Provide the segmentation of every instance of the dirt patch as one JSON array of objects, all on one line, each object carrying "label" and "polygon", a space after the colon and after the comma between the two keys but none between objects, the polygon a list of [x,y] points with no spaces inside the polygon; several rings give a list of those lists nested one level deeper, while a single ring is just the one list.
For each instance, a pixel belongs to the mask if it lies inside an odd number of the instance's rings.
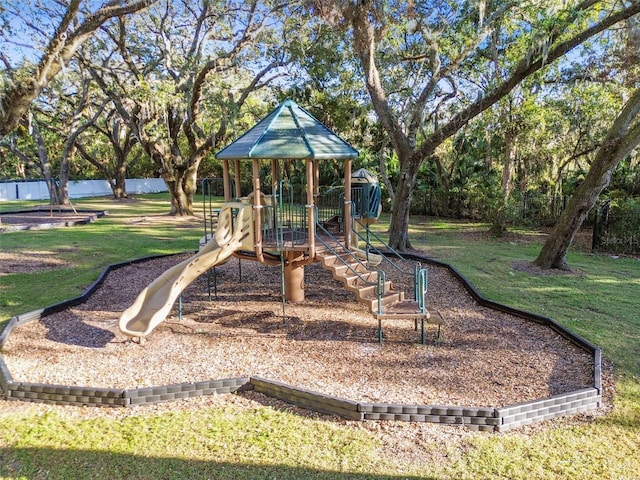
[{"label": "dirt patch", "polygon": [[173,228],[192,228],[197,227],[202,228],[203,224],[202,217],[194,216],[176,216],[168,214],[161,214],[159,215],[150,215],[135,217],[132,218],[126,222],[128,225],[137,226],[169,226]]},{"label": "dirt patch", "polygon": [[568,269],[564,270],[560,269],[543,269],[529,261],[513,261],[510,267],[514,270],[524,272],[531,275],[546,276],[553,276],[562,275],[583,277],[585,273],[577,269]]},{"label": "dirt patch", "polygon": [[69,263],[57,257],[54,252],[42,252],[22,251],[18,254],[14,253],[9,253],[0,251],[0,276],[15,273],[34,273],[64,267]]}]

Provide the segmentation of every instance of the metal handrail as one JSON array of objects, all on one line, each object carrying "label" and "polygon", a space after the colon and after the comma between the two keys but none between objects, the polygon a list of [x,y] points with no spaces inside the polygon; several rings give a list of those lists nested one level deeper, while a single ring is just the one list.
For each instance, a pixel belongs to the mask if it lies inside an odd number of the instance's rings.
[{"label": "metal handrail", "polygon": [[[396,256],[399,260],[406,260],[401,254],[388,245],[376,234],[369,229],[368,226],[356,220],[361,226],[365,227],[368,236],[364,236],[354,228],[353,231],[358,237],[360,239],[366,242],[366,249],[365,251],[368,256],[369,251],[380,255],[383,261],[388,263],[395,270],[403,275],[412,275],[414,287],[414,299],[418,302],[419,294],[418,272],[423,268],[420,262],[415,262],[413,272],[404,270],[385,254],[390,252]],[[385,246],[384,252],[378,248],[372,248],[370,237],[371,236],[378,242]]]},{"label": "metal handrail", "polygon": [[[343,263],[343,265],[363,282],[368,285],[373,285],[374,283],[366,279],[343,258],[339,252],[335,249],[320,236],[315,238],[332,254]],[[343,249],[345,253],[349,254],[352,259],[356,261],[356,263],[360,265],[369,271],[368,267],[341,242],[330,232],[317,222],[316,227],[320,229],[323,233],[331,238],[338,245]]]},{"label": "metal handrail", "polygon": [[[375,240],[383,245],[385,249],[384,253],[391,253],[400,260],[406,260],[401,254],[391,247],[381,238],[374,232],[369,229],[368,226],[357,220],[354,221],[363,227],[364,227],[367,232],[367,236],[364,236],[354,228],[351,230],[357,235],[359,239],[364,241],[367,246],[367,251],[371,250],[374,253],[383,253],[380,249],[373,247],[373,246],[369,237],[373,236]],[[403,274],[410,274],[411,272],[406,271],[401,268],[385,255],[382,254],[383,260],[391,264],[394,269]]]},{"label": "metal handrail", "polygon": [[427,314],[426,300],[428,289],[428,270],[425,268],[421,268],[416,270],[415,275],[415,283],[416,287],[415,298],[418,304],[419,309],[422,314]]},{"label": "metal handrail", "polygon": [[377,289],[376,289],[378,301],[377,310],[379,311],[377,312],[380,316],[383,313],[382,308],[382,298],[386,292],[386,287],[387,283],[386,278],[386,273],[383,271],[378,271],[377,284]]}]

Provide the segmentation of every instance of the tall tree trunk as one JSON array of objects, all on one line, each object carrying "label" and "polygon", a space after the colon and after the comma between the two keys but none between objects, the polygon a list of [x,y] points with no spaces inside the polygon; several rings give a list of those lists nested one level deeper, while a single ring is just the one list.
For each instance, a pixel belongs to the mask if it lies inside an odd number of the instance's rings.
[{"label": "tall tree trunk", "polygon": [[202,157],[191,159],[189,168],[174,169],[174,173],[171,179],[164,179],[171,195],[171,215],[180,216],[189,216],[194,214],[194,199],[197,188],[197,173]]},{"label": "tall tree trunk", "polygon": [[502,173],[500,198],[499,197],[492,213],[492,217],[491,233],[499,237],[504,235],[507,231],[507,214],[509,202],[513,186],[513,177],[515,172],[516,152],[515,136],[511,128],[505,128],[504,138],[505,148],[504,163]]},{"label": "tall tree trunk", "polygon": [[171,215],[180,216],[188,216],[193,214],[193,201],[190,202],[186,193],[185,192],[181,176],[180,176],[175,180],[167,183],[171,197]]},{"label": "tall tree trunk", "polygon": [[124,161],[119,161],[114,173],[114,177],[113,181],[112,190],[114,197],[114,199],[119,199],[128,198],[126,190],[126,174],[127,164],[126,160]]},{"label": "tall tree trunk", "polygon": [[566,255],[576,234],[582,225],[589,211],[595,204],[601,192],[608,186],[613,172],[621,160],[640,144],[640,122],[634,122],[640,111],[640,88],[632,96],[626,104],[610,129],[605,140],[599,149],[588,173],[584,180],[579,186],[558,220],[534,263],[544,269],[568,269]]},{"label": "tall tree trunk", "polygon": [[[386,157],[385,152],[386,148],[384,147],[380,150],[379,164],[379,168],[383,183],[384,183],[387,188],[388,194],[392,205],[395,204],[395,191],[392,183],[387,171],[386,166]],[[394,214],[393,208],[391,211],[391,217],[390,224],[393,220]],[[393,155],[393,151],[389,154]]]},{"label": "tall tree trunk", "polygon": [[413,162],[406,162],[400,162],[407,167],[402,169],[396,192],[395,200],[392,208],[394,213],[391,219],[389,227],[389,245],[401,252],[413,248],[408,236],[409,228],[410,209],[417,175],[417,168],[411,168]]},{"label": "tall tree trunk", "polygon": [[58,200],[60,205],[70,205],[69,188],[69,164],[64,162],[61,166],[58,185]]},{"label": "tall tree trunk", "polygon": [[50,201],[50,205],[60,205],[59,197],[55,179],[53,177],[52,167],[44,139],[40,131],[37,121],[34,118],[29,129],[32,137],[36,145],[37,154],[39,162],[39,167],[42,177],[46,182],[49,193]]}]

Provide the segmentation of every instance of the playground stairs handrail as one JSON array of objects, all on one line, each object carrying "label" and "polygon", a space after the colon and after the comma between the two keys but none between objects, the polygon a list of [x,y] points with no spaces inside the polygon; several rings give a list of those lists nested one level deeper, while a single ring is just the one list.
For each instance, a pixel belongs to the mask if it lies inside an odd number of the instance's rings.
[{"label": "playground stairs handrail", "polygon": [[[429,318],[427,310],[418,308],[418,301],[406,300],[403,291],[395,290],[391,281],[387,279],[386,273],[382,270],[370,270],[355,253],[348,249],[337,239],[328,233],[328,238],[332,238],[338,248],[325,238],[319,237],[326,250],[318,252],[324,268],[333,271],[334,278],[344,283],[347,289],[355,293],[358,301],[368,304],[370,312],[380,320],[384,317],[386,319],[423,318]],[[416,268],[416,279],[418,270],[420,269]],[[414,288],[414,295],[418,289]]]},{"label": "playground stairs handrail", "polygon": [[[363,223],[358,219],[354,219],[354,223],[352,230],[360,240],[364,241],[366,245],[365,251],[381,255],[383,259],[383,261],[389,263],[394,269],[403,274],[409,274],[413,273],[402,269],[399,265],[389,258],[389,254],[391,254],[400,260],[408,260],[398,252],[387,244],[383,239],[374,232],[369,229],[367,225]],[[381,244],[384,250],[374,246],[371,242],[369,237],[374,237],[375,240]],[[366,236],[355,228],[356,224],[357,224],[363,227],[368,231]]]},{"label": "playground stairs handrail", "polygon": [[[405,270],[390,258],[389,254],[394,255],[397,259],[405,261],[412,261],[403,256],[397,251],[391,247],[379,236],[374,232],[369,229],[368,225],[364,224],[356,219],[355,222],[366,229],[368,235],[364,235],[353,226],[352,230],[360,240],[365,241],[365,253],[368,254],[370,252],[379,255],[383,261],[390,265],[393,269],[403,275],[412,275],[413,279],[413,287],[414,300],[420,304],[426,302],[421,297],[420,293],[421,286],[418,276],[420,271],[425,270],[420,262],[414,261],[414,267],[413,271],[409,271]],[[371,244],[371,236],[382,245],[382,249]],[[426,294],[426,284],[424,288]]]},{"label": "playground stairs handrail", "polygon": [[[358,280],[367,285],[375,285],[375,283],[370,281],[361,274],[364,273],[357,270],[357,266],[361,266],[366,271],[370,272],[369,268],[350,250],[337,238],[330,232],[320,224],[316,224],[316,228],[319,228],[333,243],[339,247],[342,251],[340,252],[319,235],[315,237],[324,247],[328,251],[350,271]],[[356,268],[352,267],[355,262]],[[349,260],[345,259],[345,255]]]}]

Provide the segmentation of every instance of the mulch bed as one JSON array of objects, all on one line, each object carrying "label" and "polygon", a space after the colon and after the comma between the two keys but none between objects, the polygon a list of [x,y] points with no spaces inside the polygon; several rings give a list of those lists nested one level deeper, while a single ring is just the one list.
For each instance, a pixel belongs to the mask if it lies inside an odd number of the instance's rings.
[{"label": "mulch bed", "polygon": [[20,230],[29,230],[44,229],[71,226],[89,223],[106,214],[106,212],[101,211],[73,210],[65,209],[40,207],[27,211],[10,212],[0,214],[0,233],[4,232]]},{"label": "mulch bed", "polygon": [[591,356],[550,329],[507,314],[479,306],[453,276],[443,267],[429,267],[429,307],[440,312],[446,322],[440,341],[435,338],[436,327],[429,325],[427,345],[423,345],[411,321],[384,323],[385,342],[377,343],[377,324],[367,309],[317,264],[306,267],[305,302],[282,306],[280,290],[280,269],[242,260],[240,279],[239,260],[233,259],[216,268],[217,297],[210,302],[206,276],[195,281],[183,294],[183,319],[179,319],[176,310],[140,345],[123,336],[116,327],[120,314],[149,282],[187,256],[161,258],[121,268],[109,274],[102,286],[87,302],[18,328],[12,333],[2,353],[15,381],[121,388],[171,384],[189,381],[255,375],[355,401],[498,407],[593,386],[593,362]]}]

